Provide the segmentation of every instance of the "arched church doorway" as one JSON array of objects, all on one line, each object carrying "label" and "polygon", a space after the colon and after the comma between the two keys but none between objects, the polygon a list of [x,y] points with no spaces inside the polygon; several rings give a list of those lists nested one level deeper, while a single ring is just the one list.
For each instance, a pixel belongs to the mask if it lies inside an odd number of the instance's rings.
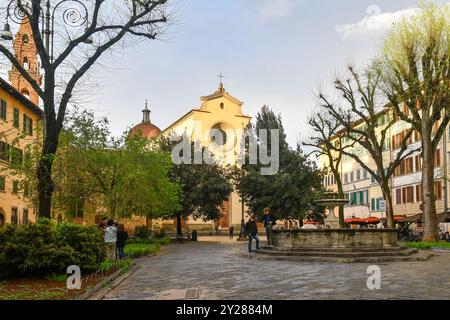
[{"label": "arched church doorway", "polygon": [[0,211],[0,227],[3,227],[5,223],[5,217],[2,211]]}]

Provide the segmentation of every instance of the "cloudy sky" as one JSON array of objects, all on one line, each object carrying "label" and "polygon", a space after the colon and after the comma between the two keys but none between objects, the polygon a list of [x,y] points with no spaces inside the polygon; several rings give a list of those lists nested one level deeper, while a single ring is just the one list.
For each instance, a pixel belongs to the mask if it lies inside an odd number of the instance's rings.
[{"label": "cloudy sky", "polygon": [[178,0],[176,23],[162,41],[144,41],[126,54],[115,59],[113,70],[102,76],[102,84],[94,109],[100,115],[106,115],[111,121],[113,133],[118,134],[142,119],[141,111],[145,100],[149,98],[152,122],[163,129],[191,109],[199,106],[199,97],[213,92],[218,86],[217,75],[223,71],[225,87],[232,95],[245,102],[244,113],[254,116],[265,103],[282,116],[290,145],[307,136],[306,120],[314,108],[314,94],[319,87],[327,87],[335,74],[348,63],[363,64],[368,62],[377,52],[383,32],[400,16],[412,13],[417,4],[416,0],[231,0]]}]

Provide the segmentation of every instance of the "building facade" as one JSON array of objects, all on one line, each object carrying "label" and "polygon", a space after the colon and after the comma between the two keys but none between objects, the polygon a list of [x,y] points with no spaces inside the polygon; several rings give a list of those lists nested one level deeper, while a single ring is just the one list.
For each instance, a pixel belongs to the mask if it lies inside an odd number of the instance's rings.
[{"label": "building facade", "polygon": [[[191,110],[160,133],[158,128],[151,123],[146,117],[146,110],[144,110],[144,119],[143,123],[133,128],[132,132],[140,131],[150,139],[157,137],[188,137],[190,141],[197,142],[211,151],[215,159],[224,164],[236,164],[240,153],[242,134],[252,119],[243,113],[243,102],[226,92],[222,82],[213,94],[201,97],[201,103],[199,107]],[[190,219],[182,222],[183,228],[187,230],[228,230],[229,226],[234,226],[235,230],[239,230],[243,213],[246,209],[237,193],[233,192],[222,208],[220,221],[206,221]],[[169,220],[152,222],[158,224],[165,229],[175,229],[175,221]]]},{"label": "building facade", "polygon": [[[382,206],[383,195],[380,187],[376,180],[350,156],[343,155],[340,167],[340,173],[343,184],[344,191],[350,203],[344,209],[345,218],[366,218],[370,217],[387,218]],[[413,217],[421,215],[422,191],[421,181],[422,177],[422,159],[420,151],[416,151],[401,162],[390,181],[390,185],[392,192],[394,215]],[[435,155],[435,189],[437,213],[444,218],[450,204],[448,194],[448,161],[450,161],[449,143],[450,139],[450,130],[448,129],[440,142]],[[384,148],[384,163],[388,164],[394,161],[399,151],[404,136],[410,125],[404,121],[399,120],[387,130],[387,136]],[[363,147],[356,145],[351,152],[357,156],[372,169],[377,167],[371,157]],[[407,142],[410,151],[418,150],[421,146],[420,135],[414,132]],[[379,119],[378,124],[380,131],[389,123],[393,116],[392,110],[387,109]],[[324,186],[333,191],[337,190],[336,181],[331,173],[324,178]],[[319,160],[321,168],[328,168],[328,159],[322,155]],[[439,123],[434,128],[435,133],[439,127]],[[364,124],[354,124],[359,127]],[[442,226],[447,229],[450,225]],[[339,139],[335,136],[334,140]],[[347,143],[344,139],[343,144]],[[337,208],[335,214],[337,215]]]},{"label": "building facade", "polygon": [[[0,78],[0,226],[6,223],[23,224],[36,220],[36,211],[33,207],[30,198],[30,185],[18,174],[17,165],[21,165],[30,153],[32,148],[42,141],[43,112],[39,107],[39,96],[28,82],[23,77],[16,68],[12,67],[9,73],[10,83]],[[14,55],[35,81],[40,85],[42,78],[39,72],[40,68],[37,57],[37,52],[29,23],[22,22],[13,42]],[[13,165],[16,169],[12,171]]]},{"label": "building facade", "polygon": [[42,141],[42,125],[43,113],[41,109],[30,101],[17,90],[4,80],[0,78],[0,226],[6,223],[21,224],[27,223],[36,219],[36,210],[34,209],[30,200],[30,186],[24,181],[23,177],[17,174],[19,170],[12,170],[10,165],[19,166],[29,154],[32,147]]}]

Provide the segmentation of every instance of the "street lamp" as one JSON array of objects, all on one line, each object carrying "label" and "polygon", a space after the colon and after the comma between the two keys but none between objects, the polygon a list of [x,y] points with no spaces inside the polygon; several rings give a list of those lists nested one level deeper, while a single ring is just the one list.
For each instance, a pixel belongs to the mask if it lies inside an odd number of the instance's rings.
[{"label": "street lamp", "polygon": [[[51,61],[53,61],[54,56],[53,52],[54,46],[55,17],[58,9],[64,4],[70,4],[70,7],[62,8],[62,20],[67,27],[80,27],[84,25],[87,32],[88,26],[89,16],[87,7],[79,0],[60,0],[52,7],[50,0],[46,0],[45,6],[40,8],[42,20],[42,35],[47,52],[49,52]],[[13,40],[13,35],[10,28],[9,21],[10,20],[17,24],[22,24],[27,15],[26,11],[30,11],[29,0],[11,0],[8,4],[6,12],[6,22],[3,29],[0,33],[0,37],[5,40]],[[88,37],[82,43],[91,44],[93,43],[92,37]]]},{"label": "street lamp", "polygon": [[9,40],[8,41],[13,39],[13,35],[10,29],[10,26],[8,22],[6,22],[3,29],[0,34],[0,37],[5,40]]}]

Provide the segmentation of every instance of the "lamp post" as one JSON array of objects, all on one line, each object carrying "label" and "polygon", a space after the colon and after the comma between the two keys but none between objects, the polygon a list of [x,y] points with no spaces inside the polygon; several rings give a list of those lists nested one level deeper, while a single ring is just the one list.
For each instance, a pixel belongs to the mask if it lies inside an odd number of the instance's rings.
[{"label": "lamp post", "polygon": [[[69,27],[80,27],[84,25],[87,31],[89,20],[89,15],[87,7],[79,0],[61,0],[52,5],[50,0],[46,0],[44,6],[40,8],[41,14],[42,35],[45,47],[50,56],[50,60],[53,61],[54,55],[54,46],[55,24],[56,15],[58,10],[62,10],[62,20],[64,24]],[[3,29],[0,33],[1,38],[8,41],[13,40],[13,35],[10,27],[9,20],[17,24],[22,24],[24,19],[28,16],[27,12],[31,11],[29,1],[25,0],[11,0],[8,4],[6,11],[6,21]],[[82,42],[88,44],[92,44],[93,40],[89,37]]]}]

